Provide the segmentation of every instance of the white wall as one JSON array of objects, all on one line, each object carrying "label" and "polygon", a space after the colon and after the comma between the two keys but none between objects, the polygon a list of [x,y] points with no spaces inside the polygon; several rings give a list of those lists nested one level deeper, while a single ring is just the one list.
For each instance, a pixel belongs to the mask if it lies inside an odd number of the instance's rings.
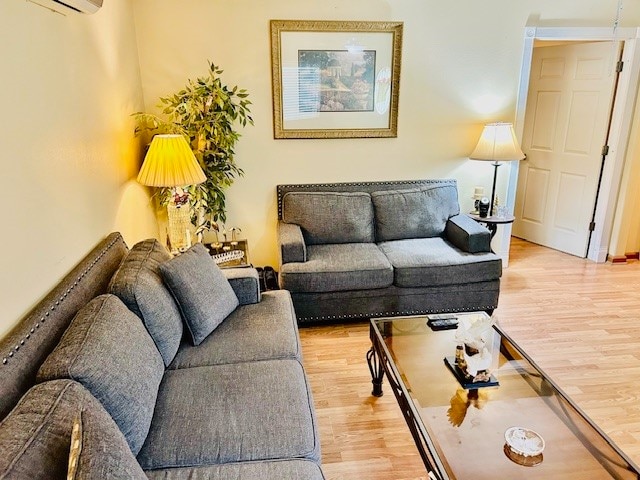
[{"label": "white wall", "polygon": [[[241,227],[249,240],[254,265],[275,264],[277,260],[275,241],[276,210],[275,187],[279,183],[452,177],[458,179],[463,209],[471,209],[473,185],[482,185],[490,192],[493,168],[486,163],[469,161],[466,157],[474,147],[484,123],[500,120],[513,121],[521,60],[524,28],[530,18],[546,24],[606,26],[613,24],[618,2],[614,0],[595,0],[565,1],[461,0],[454,2],[415,0],[394,1],[368,0],[334,0],[314,1],[276,0],[265,2],[246,0],[136,0],[134,4],[144,98],[148,111],[154,111],[159,97],[172,93],[183,86],[188,78],[194,78],[205,73],[208,58],[224,69],[223,80],[230,85],[237,85],[249,89],[256,126],[245,128],[237,150],[237,161],[246,173],[228,192],[228,216],[230,225]],[[404,22],[404,41],[400,89],[398,139],[273,140],[272,130],[269,19],[395,20]],[[640,25],[640,4],[626,2],[621,25]],[[503,171],[500,180],[502,193],[506,187],[508,172]]]},{"label": "white wall", "polygon": [[91,16],[72,13],[64,17],[24,0],[3,0],[0,4],[0,105],[1,173],[3,202],[0,239],[0,306],[0,337],[25,313],[102,238],[112,230],[121,230],[128,242],[157,234],[157,228],[146,190],[131,182],[139,167],[140,145],[133,135],[133,124],[129,115],[143,106],[131,0],[107,0],[102,10]]},{"label": "white wall", "polygon": [[618,197],[617,206],[609,252],[610,257],[622,257],[626,254],[637,254],[640,250],[640,129],[640,109],[637,104],[631,135],[634,140],[628,147],[625,164],[621,180],[620,193]]}]

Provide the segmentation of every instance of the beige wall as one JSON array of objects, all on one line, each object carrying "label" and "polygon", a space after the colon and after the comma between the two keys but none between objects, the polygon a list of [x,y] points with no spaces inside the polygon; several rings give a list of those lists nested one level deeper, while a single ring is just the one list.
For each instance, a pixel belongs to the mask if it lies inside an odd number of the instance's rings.
[{"label": "beige wall", "polygon": [[[237,161],[247,174],[230,189],[228,196],[229,224],[241,227],[251,243],[252,259],[256,265],[273,264],[278,260],[275,245],[275,186],[279,183],[452,177],[458,180],[463,209],[470,209],[473,185],[482,185],[490,192],[493,169],[487,163],[468,161],[467,156],[474,146],[484,123],[498,120],[513,121],[522,55],[523,32],[529,18],[539,18],[538,24],[612,26],[618,1],[589,0],[571,1],[542,0],[534,2],[504,0],[442,2],[419,0],[388,1],[372,0],[336,0],[314,1],[275,0],[267,2],[244,0],[136,0],[134,4],[145,105],[152,112],[159,96],[173,93],[189,79],[204,74],[208,58],[224,69],[223,79],[229,85],[237,84],[250,91],[256,125],[245,129],[237,150]],[[394,20],[404,22],[404,39],[399,108],[399,134],[397,139],[300,140],[274,140],[272,133],[269,26],[269,19]],[[640,25],[640,5],[626,2],[621,26]],[[501,173],[501,190],[505,189],[508,172]]]},{"label": "beige wall", "polygon": [[[204,73],[208,58],[225,68],[224,81],[250,89],[256,126],[245,129],[237,151],[237,161],[247,174],[228,192],[229,226],[240,226],[250,241],[255,265],[275,264],[275,187],[277,183],[453,177],[459,181],[463,209],[469,209],[474,184],[490,188],[492,167],[467,159],[485,122],[513,119],[522,49],[523,28],[530,18],[539,18],[539,24],[611,26],[617,5],[617,0],[529,1],[502,0],[442,2],[420,0],[386,1],[377,0],[329,1],[108,0],[98,14],[60,16],[23,0],[0,1],[1,104],[3,211],[0,259],[2,274],[0,282],[0,336],[62,277],[96,242],[113,229],[122,231],[128,243],[159,233],[147,192],[134,181],[142,155],[138,140],[133,139],[130,113],[143,108],[152,110],[159,97],[180,88],[186,80]],[[405,25],[399,113],[399,138],[393,139],[313,140],[273,140],[270,71],[269,19],[401,20]],[[639,249],[638,166],[627,166],[624,184],[635,194],[620,197],[626,206],[618,225],[629,225],[627,233],[617,235],[626,252]],[[626,2],[621,26],[640,25],[640,4]],[[637,164],[638,148],[632,148],[630,156]]]},{"label": "beige wall", "polygon": [[634,140],[628,147],[626,160],[621,181],[621,187],[618,199],[613,231],[609,251],[610,257],[621,257],[629,253],[638,253],[640,249],[640,132],[640,108],[636,107],[631,136]]},{"label": "beige wall", "polygon": [[133,137],[133,126],[129,114],[143,107],[131,0],[108,0],[103,9],[91,16],[72,13],[65,17],[23,0],[5,1],[0,2],[0,86],[0,135],[2,146],[0,157],[3,203],[0,240],[0,303],[2,310],[0,321],[0,337],[102,238],[112,230],[121,230],[128,242],[157,233],[155,218],[150,210],[146,190],[130,182],[137,172],[139,164],[139,144]]}]

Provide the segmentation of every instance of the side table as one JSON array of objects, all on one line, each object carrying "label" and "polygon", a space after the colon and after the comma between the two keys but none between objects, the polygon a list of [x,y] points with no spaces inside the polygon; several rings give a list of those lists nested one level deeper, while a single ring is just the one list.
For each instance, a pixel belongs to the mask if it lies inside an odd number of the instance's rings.
[{"label": "side table", "polygon": [[491,239],[493,239],[497,232],[497,226],[501,224],[509,224],[515,222],[515,217],[512,215],[500,216],[494,215],[485,217],[481,217],[479,214],[469,213],[468,216],[474,220],[485,225],[491,234]]},{"label": "side table", "polygon": [[227,241],[222,241],[222,242],[206,244],[211,254],[214,255],[238,251],[242,252],[242,257],[218,264],[219,268],[232,267],[247,267],[251,266],[249,259],[249,254],[248,241],[245,239],[237,239],[239,240]]}]

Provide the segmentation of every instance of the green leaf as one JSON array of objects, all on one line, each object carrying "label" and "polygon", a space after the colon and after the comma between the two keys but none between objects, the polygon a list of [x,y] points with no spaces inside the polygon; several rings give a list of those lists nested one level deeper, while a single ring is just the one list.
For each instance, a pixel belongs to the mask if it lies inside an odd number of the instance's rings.
[{"label": "green leaf", "polygon": [[[208,74],[194,79],[187,79],[185,86],[177,92],[159,99],[159,108],[165,118],[141,112],[134,113],[136,124],[136,136],[145,132],[154,133],[178,133],[184,135],[190,143],[199,162],[204,170],[207,180],[200,185],[189,187],[194,207],[202,210],[208,218],[199,226],[196,213],[192,220],[198,229],[210,227],[212,221],[225,221],[225,190],[233,184],[235,179],[245,174],[234,162],[234,149],[240,135],[236,130],[237,125],[245,127],[247,123],[254,124],[248,107],[251,103],[247,90],[234,86],[230,88],[222,83],[220,76],[224,71],[208,60]],[[170,199],[169,189],[160,189],[162,202]],[[234,102],[236,96],[240,100],[238,104]]]}]

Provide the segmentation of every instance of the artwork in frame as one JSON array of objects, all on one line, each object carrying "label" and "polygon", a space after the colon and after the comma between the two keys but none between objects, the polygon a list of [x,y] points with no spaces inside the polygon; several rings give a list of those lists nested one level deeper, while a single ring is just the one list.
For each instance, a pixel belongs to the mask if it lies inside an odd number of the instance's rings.
[{"label": "artwork in frame", "polygon": [[281,139],[385,137],[397,137],[397,122],[403,22],[271,20],[271,30],[274,138]]}]

